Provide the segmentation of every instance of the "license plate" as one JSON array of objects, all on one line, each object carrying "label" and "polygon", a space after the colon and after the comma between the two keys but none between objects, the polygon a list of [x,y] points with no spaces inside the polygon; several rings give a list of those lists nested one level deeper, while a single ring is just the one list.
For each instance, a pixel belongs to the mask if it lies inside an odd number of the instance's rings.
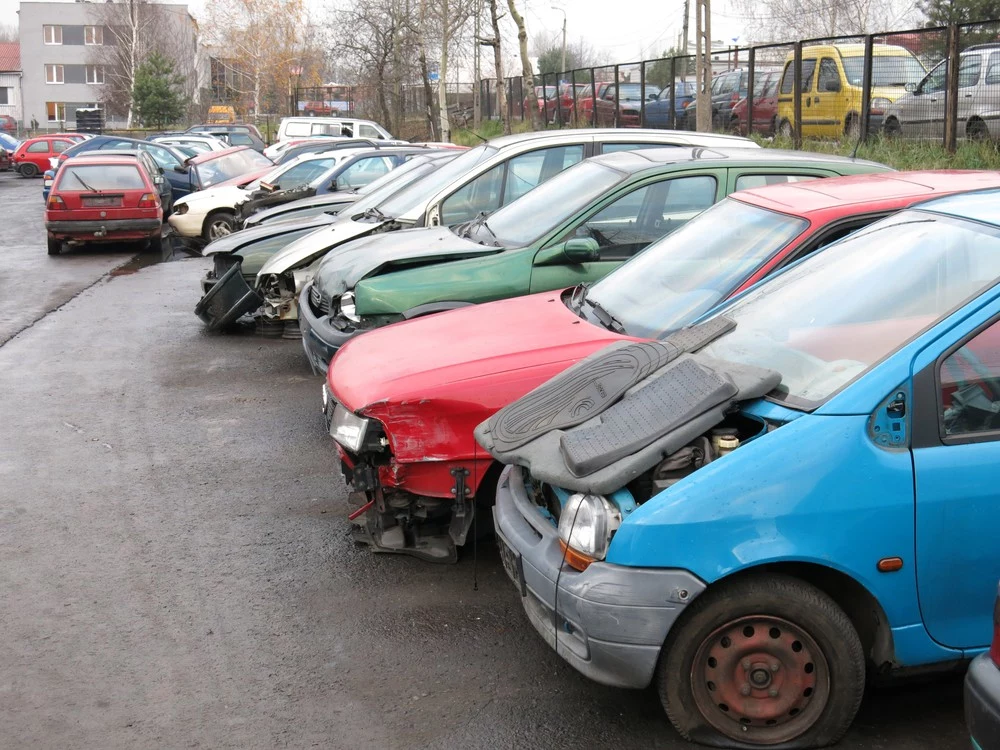
[{"label": "license plate", "polygon": [[511,579],[517,586],[521,596],[526,596],[526,590],[521,555],[513,549],[507,541],[498,533],[496,533],[497,540],[501,561],[506,572]]},{"label": "license plate", "polygon": [[114,196],[112,197],[83,197],[82,201],[82,205],[86,207],[113,207],[121,205],[121,198]]}]

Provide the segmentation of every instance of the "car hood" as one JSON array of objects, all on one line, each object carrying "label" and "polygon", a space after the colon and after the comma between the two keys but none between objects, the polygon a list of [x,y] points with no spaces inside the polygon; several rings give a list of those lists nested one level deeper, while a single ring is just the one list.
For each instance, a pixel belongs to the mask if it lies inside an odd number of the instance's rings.
[{"label": "car hood", "polygon": [[414,400],[436,410],[453,401],[473,402],[494,410],[521,396],[573,363],[613,341],[634,340],[583,320],[565,305],[559,292],[549,292],[458,309],[375,329],[351,340],[333,357],[326,380],[338,400],[354,412],[372,407],[392,420],[391,404]]},{"label": "car hood", "polygon": [[286,222],[275,222],[238,231],[215,240],[203,248],[202,255],[209,256],[221,253],[230,253],[235,251],[251,242],[270,238],[307,228],[319,228],[327,225],[335,219],[334,215],[326,214],[322,214],[306,219],[290,220]]},{"label": "car hood", "polygon": [[492,246],[485,246],[460,236],[447,228],[439,227],[411,229],[366,237],[336,249],[325,257],[317,269],[315,282],[323,293],[336,297],[352,288],[362,279],[372,275],[393,270],[401,270],[419,263],[425,265],[432,262],[462,259],[480,255],[494,254],[505,249]]},{"label": "car hood", "polygon": [[322,227],[287,246],[263,266],[258,274],[258,278],[271,274],[279,274],[308,265],[321,255],[328,253],[331,249],[356,238],[383,230],[393,223],[389,221],[356,221],[349,216],[337,215],[332,223]]},{"label": "car hood", "polygon": [[[253,224],[259,223],[275,215],[299,208],[315,206],[323,206],[324,210],[335,211],[342,210],[345,206],[353,203],[364,196],[356,193],[346,191],[303,198],[269,207],[252,214],[248,219]],[[276,221],[288,221],[279,219]]]},{"label": "car hood", "polygon": [[221,186],[195,192],[178,199],[174,206],[185,204],[191,206],[203,202],[208,202],[219,205],[228,205],[233,206],[249,197],[249,192],[234,186]]}]

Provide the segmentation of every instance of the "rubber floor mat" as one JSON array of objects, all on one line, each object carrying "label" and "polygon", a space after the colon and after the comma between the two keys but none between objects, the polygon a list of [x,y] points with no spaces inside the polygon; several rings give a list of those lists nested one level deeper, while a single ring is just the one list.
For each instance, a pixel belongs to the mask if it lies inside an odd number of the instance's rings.
[{"label": "rubber floor mat", "polygon": [[621,344],[613,344],[588,357],[498,412],[488,420],[486,426],[492,442],[491,450],[502,453],[524,445],[546,432],[575,426],[604,411],[634,385],[684,353],[695,351],[735,327],[735,320],[722,316],[676,332],[662,341]]},{"label": "rubber floor mat", "polygon": [[632,392],[601,414],[599,423],[566,432],[561,438],[561,451],[567,467],[577,476],[590,474],[634,452],[712,408],[734,397],[739,390],[731,380],[689,358],[684,358],[666,366],[661,374],[647,385]]}]

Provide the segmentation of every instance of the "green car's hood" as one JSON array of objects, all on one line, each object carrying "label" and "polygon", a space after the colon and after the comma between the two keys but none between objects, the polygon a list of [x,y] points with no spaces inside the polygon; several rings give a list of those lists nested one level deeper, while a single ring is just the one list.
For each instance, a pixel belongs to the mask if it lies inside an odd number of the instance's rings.
[{"label": "green car's hood", "polygon": [[494,254],[505,250],[494,246],[485,246],[463,237],[444,227],[431,227],[406,230],[360,238],[335,249],[324,257],[316,272],[315,281],[321,292],[332,297],[338,297],[366,277],[436,263]]}]

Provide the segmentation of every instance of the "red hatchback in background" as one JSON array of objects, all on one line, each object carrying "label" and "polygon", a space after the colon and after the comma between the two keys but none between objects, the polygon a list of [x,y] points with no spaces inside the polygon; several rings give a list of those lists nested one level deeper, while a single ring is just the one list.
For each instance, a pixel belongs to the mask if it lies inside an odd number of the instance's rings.
[{"label": "red hatchback in background", "polygon": [[[781,71],[766,71],[755,75],[754,89],[753,120],[753,132],[765,135],[772,135],[776,133],[777,109],[777,87],[781,75]],[[732,108],[729,129],[741,135],[747,135],[747,98],[743,97]]]},{"label": "red hatchback in background", "polygon": [[32,177],[40,175],[50,168],[49,159],[65,151],[76,143],[79,139],[66,135],[57,135],[55,136],[42,136],[27,140],[21,143],[12,156],[13,167],[24,177]]},{"label": "red hatchback in background", "polygon": [[[481,511],[492,503],[500,465],[476,443],[473,431],[478,424],[581,359],[615,341],[657,339],[690,324],[728,298],[787,265],[887,215],[924,200],[966,190],[1000,186],[1000,172],[892,172],[767,185],[776,176],[761,174],[746,180],[748,189],[731,195],[591,285],[470,306],[378,328],[351,340],[331,359],[324,391],[324,408],[331,436],[336,440],[358,527],[355,538],[380,551],[402,552],[437,561],[454,560],[478,506]],[[465,497],[468,503],[456,505],[455,497]]]},{"label": "red hatchback in background", "polygon": [[128,156],[109,156],[99,159],[90,154],[86,160],[68,159],[60,166],[46,205],[45,220],[49,255],[58,255],[64,242],[75,244],[140,241],[147,241],[154,251],[161,251],[162,208],[159,194],[152,180],[136,158]]}]

